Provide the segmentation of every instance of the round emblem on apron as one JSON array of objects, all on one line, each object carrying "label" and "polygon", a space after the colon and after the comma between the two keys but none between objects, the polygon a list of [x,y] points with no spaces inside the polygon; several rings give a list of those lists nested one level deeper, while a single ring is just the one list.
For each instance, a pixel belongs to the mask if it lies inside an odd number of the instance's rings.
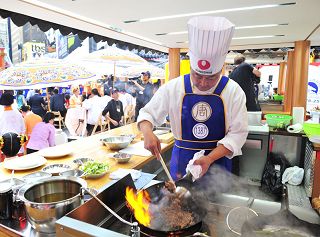
[{"label": "round emblem on apron", "polygon": [[209,131],[208,127],[204,124],[203,123],[199,123],[195,125],[192,130],[194,136],[199,139],[203,139],[207,137],[209,132]]},{"label": "round emblem on apron", "polygon": [[209,104],[205,102],[199,102],[195,104],[192,109],[192,115],[194,119],[198,122],[204,122],[208,120],[211,116],[212,112],[212,110]]}]

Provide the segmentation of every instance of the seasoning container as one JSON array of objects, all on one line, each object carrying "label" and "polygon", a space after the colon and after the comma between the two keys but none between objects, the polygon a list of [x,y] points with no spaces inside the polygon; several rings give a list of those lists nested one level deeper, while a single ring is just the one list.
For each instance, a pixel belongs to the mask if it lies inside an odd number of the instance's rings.
[{"label": "seasoning container", "polygon": [[10,219],[12,215],[13,201],[13,197],[12,184],[10,183],[6,183],[0,186],[0,219]]}]

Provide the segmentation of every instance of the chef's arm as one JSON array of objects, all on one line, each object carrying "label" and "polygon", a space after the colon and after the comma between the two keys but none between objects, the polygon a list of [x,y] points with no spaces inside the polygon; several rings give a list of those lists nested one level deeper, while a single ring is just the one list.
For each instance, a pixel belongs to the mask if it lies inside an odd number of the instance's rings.
[{"label": "chef's arm", "polygon": [[154,155],[157,157],[159,157],[156,155],[160,154],[161,150],[161,147],[160,142],[156,135],[153,132],[153,127],[152,123],[146,120],[142,120],[144,121],[139,122],[138,127],[139,125],[139,128],[143,134],[144,138],[144,148],[148,150]]},{"label": "chef's arm", "polygon": [[229,149],[227,149],[224,145],[220,144],[207,155],[207,158],[210,163],[210,164],[221,158],[226,156],[230,156],[232,153]]}]

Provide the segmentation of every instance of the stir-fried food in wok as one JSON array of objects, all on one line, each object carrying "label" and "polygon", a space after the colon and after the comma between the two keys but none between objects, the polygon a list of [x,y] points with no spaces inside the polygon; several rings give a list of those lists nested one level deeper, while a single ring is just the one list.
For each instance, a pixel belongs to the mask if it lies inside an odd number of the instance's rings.
[{"label": "stir-fried food in wok", "polygon": [[155,205],[156,204],[151,204],[151,211],[154,212],[150,227],[153,229],[160,229],[163,231],[171,231],[180,229],[188,227],[195,224],[195,219],[191,210],[188,210],[186,204],[185,206],[184,200],[179,197],[176,193],[168,191],[165,187],[162,189],[164,196],[161,201]]}]

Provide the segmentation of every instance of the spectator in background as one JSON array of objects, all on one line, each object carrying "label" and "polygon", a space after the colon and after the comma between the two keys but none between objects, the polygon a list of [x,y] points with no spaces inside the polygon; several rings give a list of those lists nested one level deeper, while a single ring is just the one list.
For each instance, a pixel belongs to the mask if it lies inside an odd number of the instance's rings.
[{"label": "spectator in background", "polygon": [[17,91],[17,95],[16,97],[18,109],[19,109],[24,105],[26,105],[26,100],[23,94],[23,90],[19,90]]},{"label": "spectator in background", "polygon": [[151,99],[153,95],[153,87],[152,83],[149,82],[151,75],[149,71],[148,71],[140,73],[142,74],[141,79],[141,83],[137,80],[132,80],[135,85],[136,101],[135,115],[135,119],[136,121],[140,110],[140,109],[144,107]]},{"label": "spectator in background", "polygon": [[103,116],[107,117],[107,118],[110,122],[110,127],[111,129],[119,127],[123,124],[123,120],[124,114],[122,102],[119,99],[119,92],[117,89],[113,89],[111,92],[112,100],[108,102],[107,106],[105,108],[102,113]]},{"label": "spectator in background", "polygon": [[30,139],[27,145],[27,154],[29,154],[40,150],[49,147],[55,146],[55,128],[53,124],[54,124],[54,115],[52,112],[48,112],[44,115],[43,120],[43,122],[41,122],[35,125],[30,136]]},{"label": "spectator in background", "polygon": [[40,90],[36,88],[35,93],[29,100],[29,104],[31,108],[31,111],[36,114],[42,117],[46,114],[46,110],[44,108],[46,104],[43,97],[40,94]]},{"label": "spectator in background", "polygon": [[34,94],[35,96],[35,90],[34,89],[30,89],[27,93],[26,100],[28,104],[30,99]]},{"label": "spectator in background", "polygon": [[[101,109],[101,100],[97,89],[95,87],[91,92],[91,96],[90,98],[83,101],[83,106],[87,111],[87,129],[88,135],[92,135],[91,134],[95,125],[98,121],[99,117],[101,114],[103,110],[103,106]],[[98,126],[97,131],[101,130],[100,126]]]},{"label": "spectator in background", "polygon": [[30,112],[30,107],[27,105],[23,105],[20,110],[21,110],[21,113],[24,119],[25,125],[26,130],[25,133],[27,136],[30,136],[35,125],[42,121],[42,119],[39,115],[35,114],[31,111]]},{"label": "spectator in background", "polygon": [[14,98],[13,94],[5,93],[1,96],[0,101],[0,105],[4,105],[4,110],[1,115],[0,118],[0,135],[11,132],[13,133],[20,134],[24,134],[25,132],[25,126],[23,118],[21,114],[17,109],[12,109],[12,105],[14,102]]},{"label": "spectator in background", "polygon": [[62,117],[65,117],[66,112],[65,103],[65,99],[63,94],[59,94],[59,90],[58,89],[54,89],[53,92],[53,94],[50,99],[50,107],[51,111],[59,111]]},{"label": "spectator in background", "polygon": [[246,106],[248,111],[261,111],[261,109],[256,96],[255,93],[254,85],[260,83],[260,80],[261,72],[257,69],[247,63],[245,63],[245,58],[243,55],[239,55],[234,58],[234,63],[237,67],[231,72],[230,77],[232,79],[239,84],[242,89],[245,93],[246,97]]},{"label": "spectator in background", "polygon": [[78,87],[74,88],[72,90],[72,95],[70,99],[70,108],[73,108],[80,107],[82,102],[81,102],[82,100],[80,95],[80,91]]},{"label": "spectator in background", "polygon": [[65,96],[65,108],[68,109],[70,108],[70,96],[71,95],[67,94]]}]

